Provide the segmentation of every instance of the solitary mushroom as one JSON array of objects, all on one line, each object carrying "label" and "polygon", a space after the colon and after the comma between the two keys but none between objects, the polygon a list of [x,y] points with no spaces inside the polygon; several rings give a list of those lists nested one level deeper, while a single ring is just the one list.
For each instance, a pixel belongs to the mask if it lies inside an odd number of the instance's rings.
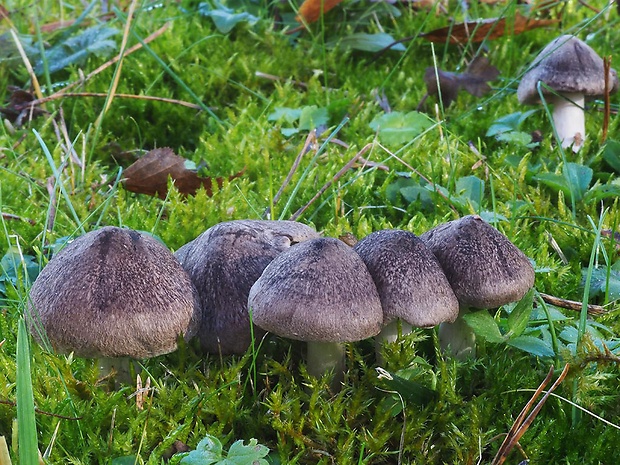
[{"label": "solitary mushroom", "polygon": [[319,238],[309,240],[296,245],[273,260],[250,290],[249,305],[252,310],[255,324],[265,330],[284,337],[307,342],[307,367],[310,374],[317,377],[331,371],[335,374],[333,386],[338,386],[343,376],[344,368],[344,342],[358,341],[374,336],[380,332],[383,319],[380,300],[372,278],[358,254],[338,239],[330,238]]},{"label": "solitary mushroom", "polygon": [[562,147],[571,147],[575,153],[581,148],[586,137],[584,106],[585,97],[603,96],[606,91],[615,92],[618,87],[618,77],[615,70],[610,69],[606,80],[603,60],[591,47],[576,37],[569,35],[563,35],[548,44],[535,59],[533,64],[523,76],[517,90],[517,97],[521,104],[539,104],[538,82],[542,82],[552,90],[541,86],[540,90],[554,106],[553,119]]},{"label": "solitary mushroom", "polygon": [[320,236],[317,232],[309,226],[291,221],[236,220],[220,223],[210,228],[194,240],[180,248],[175,254],[190,277],[197,289],[203,312],[198,336],[204,351],[217,354],[243,354],[252,343],[252,333],[254,328],[254,338],[259,338],[264,334],[260,329],[251,327],[248,309],[248,295],[251,287],[269,263],[278,255],[295,243]]},{"label": "solitary mushroom", "polygon": [[441,323],[439,334],[441,346],[459,359],[475,358],[475,334],[462,318],[470,307],[485,309],[494,308],[521,299],[534,284],[534,269],[526,256],[501,233],[477,216],[468,216],[438,226],[420,236],[437,258],[442,267],[459,302],[460,308],[459,316],[453,324]]},{"label": "solitary mushroom", "polygon": [[363,259],[377,287],[383,310],[384,326],[376,340],[378,345],[385,341],[394,342],[398,337],[398,325],[400,320],[402,334],[410,333],[412,326],[425,328],[436,326],[443,322],[454,322],[459,313],[459,304],[437,259],[422,240],[411,232],[400,230],[382,230],[370,234],[357,243],[354,249]]},{"label": "solitary mushroom", "polygon": [[127,380],[129,360],[108,360],[112,358],[144,359],[171,352],[177,349],[177,339],[181,335],[188,339],[196,333],[200,308],[191,281],[171,252],[157,239],[137,231],[112,227],[104,227],[75,239],[49,261],[32,285],[27,311],[30,330],[36,340],[42,343],[49,342],[54,351],[61,353],[75,352],[76,356],[103,359],[104,368],[116,367],[121,380]]}]

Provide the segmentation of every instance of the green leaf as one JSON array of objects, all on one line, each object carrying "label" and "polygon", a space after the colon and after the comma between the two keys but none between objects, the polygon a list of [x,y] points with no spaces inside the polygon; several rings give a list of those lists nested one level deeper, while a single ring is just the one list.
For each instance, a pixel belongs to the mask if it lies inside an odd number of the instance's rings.
[{"label": "green leaf", "polygon": [[603,159],[616,173],[620,173],[620,142],[615,140],[608,140],[606,144],[602,155]]},{"label": "green leaf", "polygon": [[404,401],[411,404],[424,407],[437,398],[438,394],[435,390],[429,388],[418,382],[388,371],[382,369],[379,373],[379,378],[384,384],[387,390],[398,392]]},{"label": "green leaf", "polygon": [[479,206],[483,198],[484,194],[485,185],[484,181],[473,175],[458,178],[455,186],[458,195],[469,200],[477,206]]},{"label": "green leaf", "polygon": [[[118,33],[118,30],[104,25],[97,25],[87,29],[78,35],[56,44],[45,52],[46,60],[49,72],[53,73],[74,64],[83,64],[89,56],[93,55],[105,57],[113,53],[117,49],[116,42],[110,38]],[[44,72],[43,61],[39,60],[35,66],[35,74],[41,75]]]},{"label": "green leaf", "polygon": [[241,22],[248,22],[250,26],[254,25],[260,18],[246,12],[237,13],[232,9],[227,7],[217,0],[213,0],[213,6],[208,3],[200,3],[198,9],[199,13],[204,16],[211,18],[219,32],[226,34],[232,30],[235,26]]},{"label": "green leaf", "polygon": [[180,461],[181,464],[188,465],[208,465],[217,463],[223,459],[222,454],[222,444],[215,436],[208,435],[203,439],[201,440],[194,451],[192,451]]},{"label": "green leaf", "polygon": [[[609,300],[613,300],[620,299],[620,272],[614,269],[609,269],[609,277],[608,275],[607,268],[601,267],[592,269],[592,275],[590,285],[590,296],[594,297],[599,296],[604,296],[607,291]],[[587,272],[587,268],[582,268],[582,286],[584,285]]]},{"label": "green leaf", "polygon": [[555,354],[551,345],[542,339],[530,336],[518,336],[520,337],[513,338],[507,341],[507,344],[536,356],[545,357],[553,357]]},{"label": "green leaf", "polygon": [[583,201],[589,203],[593,202],[597,203],[601,200],[608,198],[616,198],[620,197],[620,184],[616,183],[620,180],[616,179],[610,183],[602,185],[598,184],[591,188],[587,192],[584,196]]},{"label": "green leaf", "polygon": [[481,337],[492,343],[501,343],[505,341],[505,339],[501,332],[497,323],[487,310],[482,310],[465,314],[463,317],[466,322],[474,331],[476,335]]},{"label": "green leaf", "polygon": [[281,107],[277,107],[272,113],[267,116],[267,121],[283,122],[283,121],[289,124],[293,124],[298,121],[302,113],[302,109],[295,108]]},{"label": "green leaf", "polygon": [[[384,33],[377,33],[373,34],[365,33],[353,33],[338,40],[328,43],[327,47],[332,48],[336,47],[344,49],[351,49],[370,52],[377,52],[387,47],[397,41],[390,34]],[[390,50],[401,51],[401,52],[407,50],[401,42],[391,47]]]},{"label": "green leaf", "polygon": [[329,116],[327,108],[320,108],[315,105],[306,106],[301,109],[301,113],[299,119],[299,126],[298,126],[300,130],[306,130],[310,131],[321,126],[326,126],[329,122]]},{"label": "green leaf", "polygon": [[582,199],[587,191],[593,176],[593,171],[590,167],[575,163],[569,162],[564,165],[563,173],[567,180],[569,188],[572,188],[575,200],[578,201]]},{"label": "green leaf", "polygon": [[533,309],[533,300],[534,290],[530,289],[518,303],[514,307],[507,318],[508,330],[506,336],[512,339],[521,335],[527,326]]},{"label": "green leaf", "polygon": [[246,446],[242,440],[235,441],[230,447],[227,458],[224,462],[227,465],[267,465],[267,461],[263,459],[269,452],[269,448],[258,443],[256,439],[250,439]]},{"label": "green leaf", "polygon": [[20,465],[39,465],[37,434],[33,391],[31,373],[29,341],[29,337],[24,320],[20,318],[18,325],[17,348],[16,356],[17,362],[17,378],[16,387],[18,436],[19,461]]},{"label": "green leaf", "polygon": [[432,120],[424,114],[416,111],[405,113],[397,111],[376,116],[369,125],[373,130],[378,131],[379,139],[384,143],[394,145],[401,145],[410,141],[434,124]]}]

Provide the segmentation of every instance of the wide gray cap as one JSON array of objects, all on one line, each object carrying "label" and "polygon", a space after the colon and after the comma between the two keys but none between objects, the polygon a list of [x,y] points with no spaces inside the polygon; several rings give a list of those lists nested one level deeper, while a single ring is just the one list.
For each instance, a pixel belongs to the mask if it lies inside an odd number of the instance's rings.
[{"label": "wide gray cap", "polygon": [[28,302],[27,317],[31,333],[38,342],[47,338],[55,351],[62,353],[72,352],[81,357],[128,357],[140,359],[171,352],[177,348],[177,339],[182,334],[187,340],[196,332],[200,309],[194,288],[189,278],[171,252],[160,242],[151,236],[137,231],[112,227],[105,227],[76,238],[49,261],[32,285]]},{"label": "wide gray cap", "polygon": [[360,256],[340,240],[332,238],[318,238],[297,244],[273,260],[250,290],[249,303],[255,324],[267,331],[292,339],[316,342],[349,342],[361,340],[377,335],[382,327],[383,317],[380,300],[372,278]]},{"label": "wide gray cap", "polygon": [[381,230],[370,234],[357,243],[354,248],[364,261],[375,282],[382,304],[385,325],[398,317],[415,327],[432,327],[444,322],[452,322],[457,318],[459,311],[459,303],[437,259],[422,240],[413,233],[402,230]]},{"label": "wide gray cap", "polygon": [[[250,288],[261,275],[266,266],[277,256],[294,244],[312,238],[321,237],[314,229],[304,224],[291,221],[235,220],[214,225],[198,237],[179,249],[175,254],[196,286],[203,311],[199,334],[202,349],[208,352],[218,354],[244,354],[251,344],[252,332],[247,304]],[[264,332],[255,327],[254,338],[260,338]]]},{"label": "wide gray cap", "polygon": [[529,260],[509,239],[479,217],[473,214],[438,226],[420,236],[439,261],[461,306],[485,309],[498,307],[507,303],[520,300],[534,284],[534,270]]},{"label": "wide gray cap", "polygon": [[[574,36],[564,35],[555,39],[545,47],[535,59],[531,68],[523,76],[517,90],[517,96],[520,103],[525,104],[533,104],[540,101],[537,86],[538,82],[541,81],[558,93],[578,93],[593,97],[603,95],[605,91],[605,75],[603,59],[588,45]],[[618,87],[618,78],[616,70],[610,69],[608,79],[610,92],[615,92]],[[550,93],[543,86],[542,91],[545,95]]]}]

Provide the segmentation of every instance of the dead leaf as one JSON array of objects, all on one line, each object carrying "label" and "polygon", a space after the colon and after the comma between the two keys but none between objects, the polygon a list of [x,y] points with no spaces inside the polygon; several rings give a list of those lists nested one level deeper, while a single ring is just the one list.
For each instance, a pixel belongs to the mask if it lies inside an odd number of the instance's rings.
[{"label": "dead leaf", "polygon": [[13,86],[8,86],[8,90],[11,92],[8,105],[4,107],[0,107],[0,114],[4,114],[7,119],[18,127],[22,125],[26,117],[33,119],[45,113],[45,111],[32,103],[36,100],[35,96],[31,93]]},{"label": "dead leaf", "polygon": [[483,56],[477,56],[470,63],[466,70],[462,73],[448,72],[430,67],[425,70],[424,80],[427,87],[427,94],[418,107],[422,105],[427,96],[438,95],[440,91],[444,107],[448,107],[458,97],[458,91],[462,88],[473,96],[480,97],[492,90],[486,82],[494,80],[501,74],[497,68],[491,65],[487,57]]},{"label": "dead leaf", "polygon": [[0,5],[0,22],[5,19],[9,20],[9,11],[2,5]]},{"label": "dead leaf", "polygon": [[[165,147],[151,150],[124,171],[124,186],[128,191],[166,198],[169,176],[173,181],[176,188],[183,195],[195,195],[199,188],[204,188],[208,196],[213,196],[213,177],[201,177],[193,170],[188,168],[186,164],[188,160],[175,154],[172,149]],[[214,179],[220,189],[223,184],[224,178],[218,177]],[[230,180],[241,177],[243,170],[227,178]]]},{"label": "dead leaf", "polygon": [[485,40],[492,40],[501,37],[508,32],[513,35],[517,35],[532,29],[551,26],[559,22],[559,20],[545,19],[538,20],[529,18],[517,12],[513,21],[504,17],[500,18],[492,18],[456,24],[434,30],[427,33],[420,34],[420,36],[432,42],[438,43],[463,44],[471,42],[476,43]]},{"label": "dead leaf", "polygon": [[337,6],[343,0],[304,0],[298,11],[298,15],[295,19],[299,22],[311,23],[316,21],[325,13]]}]

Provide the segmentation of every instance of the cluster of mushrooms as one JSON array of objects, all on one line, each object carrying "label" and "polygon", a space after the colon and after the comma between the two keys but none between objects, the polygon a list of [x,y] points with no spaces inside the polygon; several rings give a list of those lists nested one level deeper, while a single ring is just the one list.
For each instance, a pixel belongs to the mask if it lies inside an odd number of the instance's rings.
[{"label": "cluster of mushrooms", "polygon": [[[447,352],[459,358],[472,357],[475,345],[473,334],[461,317],[468,308],[494,308],[519,299],[534,285],[534,270],[528,258],[501,233],[477,216],[468,216],[437,226],[419,237],[405,230],[381,230],[368,235],[352,247],[335,238],[323,237],[308,225],[290,221],[237,220],[217,224],[172,254],[164,244],[146,233],[108,226],[76,238],[50,260],[32,286],[26,314],[33,338],[57,352],[107,360],[149,358],[176,350],[180,334],[187,340],[197,337],[203,351],[220,355],[245,353],[254,339],[261,339],[267,331],[291,339],[307,341],[307,364],[309,373],[316,376],[332,370],[337,379],[345,369],[343,344],[376,336],[378,341],[394,341],[413,326],[426,328],[440,325],[440,342]],[[119,371],[122,364],[110,364]]]}]

